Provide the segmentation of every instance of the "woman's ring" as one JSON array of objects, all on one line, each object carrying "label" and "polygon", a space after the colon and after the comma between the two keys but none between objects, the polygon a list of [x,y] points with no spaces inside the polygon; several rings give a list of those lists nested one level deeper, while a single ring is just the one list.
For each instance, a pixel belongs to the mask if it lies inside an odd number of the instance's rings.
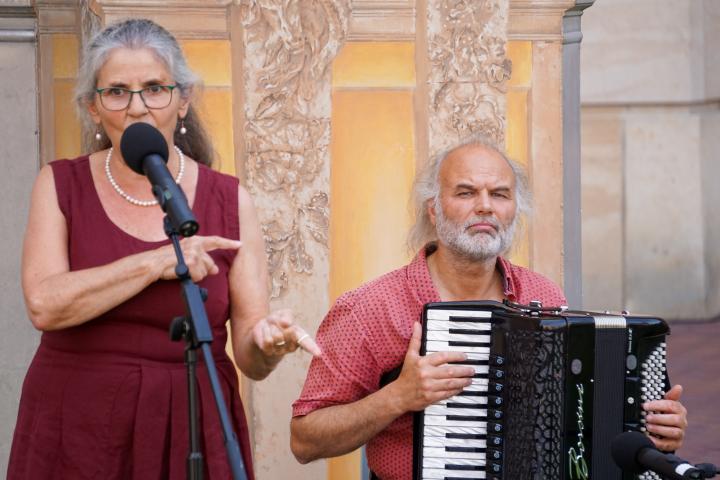
[{"label": "woman's ring", "polygon": [[279,342],[277,342],[276,341],[275,346],[280,347],[284,345],[285,345],[286,342],[283,340]]},{"label": "woman's ring", "polygon": [[296,342],[298,344],[300,344],[302,341],[310,336],[309,334],[305,333],[305,334],[298,338]]}]

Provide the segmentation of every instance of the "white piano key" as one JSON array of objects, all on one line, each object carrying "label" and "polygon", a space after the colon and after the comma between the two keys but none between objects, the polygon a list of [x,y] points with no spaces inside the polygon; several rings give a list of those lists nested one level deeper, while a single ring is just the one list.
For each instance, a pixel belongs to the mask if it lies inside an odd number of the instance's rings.
[{"label": "white piano key", "polygon": [[[481,431],[477,428],[465,426],[426,426],[423,431],[424,437],[438,437],[447,438],[447,434],[476,435],[486,435],[485,430]],[[468,440],[481,440],[479,439],[465,439]]]},{"label": "white piano key", "polygon": [[487,409],[475,408],[449,408],[444,405],[433,404],[424,410],[425,415],[448,415],[471,416],[487,416]]},{"label": "white piano key", "polygon": [[443,331],[428,331],[426,334],[426,340],[431,341],[441,341],[445,342],[456,341],[464,342],[485,343],[490,343],[491,339],[491,335],[469,334],[462,334],[450,333]]},{"label": "white piano key", "polygon": [[458,310],[436,309],[431,309],[427,311],[427,318],[435,320],[447,320],[451,317],[487,318],[491,318],[493,314],[489,311],[473,310]]},{"label": "white piano key", "polygon": [[457,395],[447,399],[441,400],[432,405],[445,405],[448,403],[457,403],[477,405],[478,406],[487,404],[487,398],[482,397],[468,396]]},{"label": "white piano key", "polygon": [[428,319],[426,322],[426,330],[449,331],[449,329],[478,330],[491,331],[492,325],[491,323],[483,322],[470,322],[460,321],[436,320]]},{"label": "white piano key", "polygon": [[422,475],[422,480],[443,480],[447,477],[474,479],[482,480],[486,479],[485,472],[479,471],[451,471],[453,475],[450,475],[450,471],[443,469],[427,469],[423,468]]},{"label": "white piano key", "polygon": [[452,346],[447,343],[449,342],[429,341],[426,344],[426,352],[455,351],[466,352],[468,355],[472,353],[485,355],[485,357],[480,359],[486,360],[489,359],[490,347],[462,346]]},{"label": "white piano key", "polygon": [[442,458],[465,459],[470,459],[475,461],[484,465],[486,454],[485,452],[460,452],[448,451],[442,447],[429,447],[425,446],[423,449],[423,458]]},{"label": "white piano key", "polygon": [[483,467],[485,466],[485,462],[470,458],[460,458],[452,460],[448,459],[431,457],[427,458],[423,458],[423,468],[429,468],[446,469],[446,471],[467,471],[465,470],[452,470],[447,468],[446,465],[478,466]]},{"label": "white piano key", "polygon": [[423,436],[423,445],[427,447],[435,447],[439,448],[450,447],[468,447],[486,449],[487,447],[487,443],[485,439],[461,439],[441,437],[431,436]]},{"label": "white piano key", "polygon": [[446,416],[432,415],[424,415],[424,423],[426,427],[431,426],[454,427],[471,427],[476,428],[476,434],[486,434],[487,430],[487,421],[450,420],[448,420]]}]

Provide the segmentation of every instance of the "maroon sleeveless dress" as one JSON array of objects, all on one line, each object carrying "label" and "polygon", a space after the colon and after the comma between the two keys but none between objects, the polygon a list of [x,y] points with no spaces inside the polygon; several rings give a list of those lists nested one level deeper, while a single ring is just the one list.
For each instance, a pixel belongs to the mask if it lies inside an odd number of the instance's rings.
[{"label": "maroon sleeveless dress", "polygon": [[[179,281],[157,281],[134,297],[98,317],[79,326],[42,334],[40,345],[25,378],[8,469],[8,479],[185,479],[189,447],[187,383],[184,361],[184,342],[170,342],[168,330],[172,318],[185,314]],[[74,271],[104,265],[126,256],[156,248],[170,241],[146,242],[133,237],[112,223],[102,207],[91,176],[89,160],[86,156],[73,160],[55,161],[52,165],[59,204],[67,222],[70,270]],[[225,350],[229,312],[228,272],[236,251],[217,250],[210,253],[219,268],[219,274],[208,277],[199,284],[209,292],[206,308],[214,339],[211,345],[224,395],[250,479],[253,475],[247,423],[239,395],[237,373]],[[239,239],[238,204],[238,180],[200,165],[193,210],[200,225],[199,234]],[[219,419],[201,353],[197,367],[200,438],[205,465],[205,479],[231,479]]]}]

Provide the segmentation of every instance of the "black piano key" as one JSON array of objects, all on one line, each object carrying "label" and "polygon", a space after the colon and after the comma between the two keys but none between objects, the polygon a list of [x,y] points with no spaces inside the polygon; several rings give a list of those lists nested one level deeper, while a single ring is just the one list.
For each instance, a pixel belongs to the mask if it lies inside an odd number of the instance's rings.
[{"label": "black piano key", "polygon": [[480,335],[490,335],[491,333],[490,331],[486,330],[480,330],[462,329],[458,329],[450,328],[447,333],[453,334],[457,334]]},{"label": "black piano key", "polygon": [[483,465],[464,465],[450,464],[446,464],[444,469],[451,470],[474,471],[478,471],[485,470],[485,466]]},{"label": "black piano key", "polygon": [[455,365],[471,365],[480,366],[489,365],[489,360],[474,360],[470,359],[468,360],[452,362],[448,362],[448,364]]},{"label": "black piano key", "polygon": [[485,421],[487,420],[487,416],[471,416],[447,415],[446,418],[447,421]]},{"label": "black piano key", "polygon": [[445,451],[448,452],[452,452],[473,453],[481,453],[486,452],[487,448],[473,447],[445,447]]},{"label": "black piano key", "polygon": [[451,439],[455,439],[478,440],[482,440],[487,438],[487,434],[478,434],[456,433],[446,433],[445,438]]},{"label": "black piano key", "polygon": [[450,402],[446,403],[446,408],[461,408],[474,409],[478,409],[483,407],[482,405],[470,403],[465,403]]},{"label": "black piano key", "polygon": [[491,346],[490,342],[478,342],[458,341],[449,341],[448,344],[449,346],[472,347],[489,347]]}]

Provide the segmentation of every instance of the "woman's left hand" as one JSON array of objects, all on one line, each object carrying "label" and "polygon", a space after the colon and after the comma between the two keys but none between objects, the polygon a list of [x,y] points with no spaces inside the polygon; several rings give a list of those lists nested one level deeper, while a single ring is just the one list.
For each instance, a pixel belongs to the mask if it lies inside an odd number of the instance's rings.
[{"label": "woman's left hand", "polygon": [[299,347],[315,356],[320,356],[322,352],[312,337],[294,322],[292,312],[288,309],[283,309],[274,312],[257,322],[253,328],[253,338],[256,345],[265,356],[280,358],[288,353],[294,352]]}]

